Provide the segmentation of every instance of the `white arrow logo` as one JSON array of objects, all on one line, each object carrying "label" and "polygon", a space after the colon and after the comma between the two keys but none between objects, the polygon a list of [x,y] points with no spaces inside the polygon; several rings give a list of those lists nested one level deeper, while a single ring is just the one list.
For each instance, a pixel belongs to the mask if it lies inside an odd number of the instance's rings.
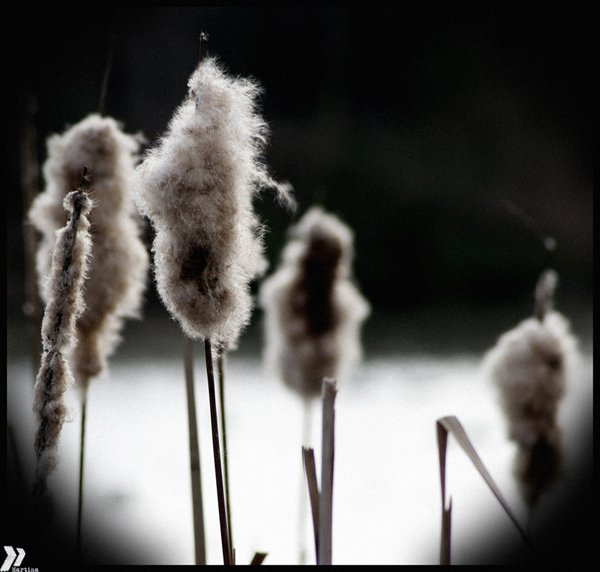
[{"label": "white arrow logo", "polygon": [[7,572],[13,565],[18,567],[22,562],[25,556],[25,552],[22,548],[17,548],[17,554],[12,546],[4,546],[7,556],[5,560],[0,569],[0,572]]}]

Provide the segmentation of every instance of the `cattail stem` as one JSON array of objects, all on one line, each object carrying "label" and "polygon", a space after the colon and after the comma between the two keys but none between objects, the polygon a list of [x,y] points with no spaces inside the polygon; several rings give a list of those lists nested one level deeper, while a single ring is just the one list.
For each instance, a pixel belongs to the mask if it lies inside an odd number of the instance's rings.
[{"label": "cattail stem", "polygon": [[314,452],[312,448],[302,447],[303,463],[307,480],[307,484],[313,521],[314,539],[315,543],[316,563],[320,565],[319,558],[319,501],[320,495],[317,482]]},{"label": "cattail stem", "polygon": [[231,565],[231,551],[229,539],[223,482],[219,437],[217,413],[212,352],[212,347],[210,339],[205,338],[205,353],[208,384],[212,434],[217,494],[220,522],[220,526],[224,565]]},{"label": "cattail stem", "polygon": [[322,440],[321,490],[319,498],[319,565],[332,565],[332,516],[334,451],[335,399],[337,391],[335,380],[324,378],[323,383],[323,405]]},{"label": "cattail stem", "polygon": [[201,470],[195,401],[193,366],[193,342],[184,332],[183,337],[183,352],[188,413],[190,460],[191,482],[195,548],[195,565],[206,565],[205,535],[201,478]]},{"label": "cattail stem", "polygon": [[[300,481],[300,494],[299,517],[298,521],[299,529],[298,537],[299,547],[299,564],[305,564],[306,558],[306,552],[305,545],[306,541],[305,536],[307,516],[307,489],[304,480],[304,475],[302,473]],[[312,400],[308,398],[303,398],[303,420],[302,443],[302,448],[310,446],[310,440],[312,420]]]},{"label": "cattail stem", "polygon": [[[30,347],[35,383],[35,374],[39,371],[42,346],[40,334],[42,319],[42,307],[38,293],[35,264],[35,255],[37,248],[37,241],[35,228],[30,224],[25,224],[23,228],[25,263],[25,291],[26,301],[24,310],[29,320]],[[36,136],[34,117],[37,107],[37,103],[34,97],[29,95],[26,104],[23,139],[22,144],[22,179],[24,212],[28,213],[38,193],[37,179],[39,170],[37,157]]]},{"label": "cattail stem", "polygon": [[79,476],[78,499],[76,549],[77,558],[79,561],[81,549],[81,541],[83,493],[84,458],[85,446],[86,413],[87,409],[87,388],[86,388],[83,395],[81,417],[80,444],[80,455]]},{"label": "cattail stem", "polygon": [[106,107],[106,99],[108,88],[108,82],[112,68],[112,64],[116,45],[118,24],[118,19],[115,23],[113,34],[109,50],[106,66],[104,72],[99,103],[99,114],[101,117],[105,117]]},{"label": "cattail stem", "polygon": [[[229,541],[230,546],[233,551],[232,525],[231,520],[229,477],[229,472],[227,436],[225,407],[224,370],[224,349],[217,352],[217,363],[219,386],[221,421],[221,433],[223,444],[223,462],[224,476],[225,494],[227,518]],[[230,555],[233,562],[233,554]]]}]

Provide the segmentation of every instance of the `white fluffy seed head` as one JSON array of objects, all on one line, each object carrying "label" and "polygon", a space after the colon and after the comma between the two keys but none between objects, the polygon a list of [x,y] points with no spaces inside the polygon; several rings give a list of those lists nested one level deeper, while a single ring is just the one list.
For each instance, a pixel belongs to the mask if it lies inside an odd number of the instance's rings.
[{"label": "white fluffy seed head", "polygon": [[523,321],[517,327],[501,336],[496,345],[485,355],[484,366],[489,377],[497,387],[503,412],[507,421],[509,438],[517,444],[514,471],[524,499],[530,508],[535,507],[541,496],[559,478],[562,468],[562,457],[561,430],[558,421],[559,406],[577,366],[578,355],[576,338],[570,333],[570,325],[566,318],[557,312],[546,310],[542,319],[530,318]]},{"label": "white fluffy seed head", "polygon": [[260,303],[265,312],[265,359],[268,365],[290,388],[306,398],[314,398],[320,395],[323,378],[328,377],[340,380],[347,378],[353,367],[361,358],[360,329],[371,308],[350,279],[353,250],[353,235],[350,229],[335,216],[327,213],[319,207],[312,207],[290,232],[290,240],[283,250],[281,267],[260,286]]},{"label": "white fluffy seed head", "polygon": [[498,388],[504,413],[508,421],[510,438],[522,444],[532,446],[538,438],[549,437],[557,430],[556,417],[559,403],[564,394],[575,365],[576,355],[576,340],[570,332],[570,325],[566,318],[557,312],[553,311],[546,314],[542,322],[535,318],[526,319],[515,328],[500,337],[495,347],[486,354],[484,363],[490,377]]},{"label": "white fluffy seed head", "polygon": [[90,183],[89,192],[95,206],[90,216],[92,246],[92,256],[85,288],[85,311],[77,322],[78,343],[72,356],[75,377],[82,387],[105,369],[107,358],[117,345],[123,317],[138,317],[146,284],[149,255],[140,237],[140,219],[133,200],[132,181],[141,138],[123,133],[119,124],[113,118],[92,114],[60,135],[54,135],[48,139],[48,157],[43,168],[46,185],[45,191],[36,198],[29,212],[29,219],[42,234],[41,241],[37,256],[37,270],[41,286],[46,281],[56,231],[66,223],[66,213],[62,206],[63,199],[68,192],[78,186],[83,166],[88,166]]},{"label": "white fluffy seed head", "polygon": [[192,338],[210,339],[218,345],[231,348],[243,327],[249,322],[252,306],[249,282],[266,271],[267,263],[263,253],[262,228],[253,210],[253,200],[262,187],[276,187],[281,197],[288,197],[289,187],[275,182],[267,173],[261,159],[267,133],[266,125],[257,111],[256,98],[261,90],[249,80],[230,77],[221,70],[214,59],[204,59],[190,78],[188,97],[176,111],[159,145],[149,151],[142,164],[138,167],[135,188],[139,211],[149,218],[156,231],[153,247],[156,282],[161,299],[173,317],[177,319],[185,333]]}]

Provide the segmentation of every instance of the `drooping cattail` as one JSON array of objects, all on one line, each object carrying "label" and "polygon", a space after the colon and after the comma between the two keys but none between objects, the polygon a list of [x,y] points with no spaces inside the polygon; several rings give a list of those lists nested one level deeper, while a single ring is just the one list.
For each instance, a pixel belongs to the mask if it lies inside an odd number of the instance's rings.
[{"label": "drooping cattail", "polygon": [[517,327],[501,336],[495,347],[488,352],[484,359],[484,366],[498,389],[502,408],[508,424],[508,437],[517,444],[514,471],[523,497],[530,510],[537,505],[541,497],[561,475],[563,456],[561,441],[561,431],[558,421],[558,409],[576,365],[577,353],[577,342],[570,330],[570,324],[564,316],[552,309],[553,292],[557,282],[557,274],[553,271],[545,271],[539,281],[536,290],[535,317],[524,320]]},{"label": "drooping cattail", "polygon": [[44,296],[47,302],[42,323],[42,340],[43,354],[34,390],[33,408],[36,418],[35,450],[37,462],[34,493],[39,500],[46,501],[47,479],[56,466],[58,439],[67,414],[67,408],[64,401],[64,393],[72,382],[73,377],[68,359],[76,340],[76,323],[85,308],[82,292],[82,286],[86,276],[91,248],[89,215],[93,202],[87,194],[83,181],[80,187],[66,196],[63,201],[64,207],[69,214],[67,224],[57,234],[50,267],[44,287]]},{"label": "drooping cattail", "polygon": [[257,111],[258,86],[249,80],[227,76],[212,58],[204,58],[188,81],[188,96],[175,113],[159,145],[150,151],[137,169],[136,200],[140,212],[149,218],[156,231],[153,247],[157,287],[163,303],[191,339],[209,339],[225,348],[234,343],[241,330],[249,321],[252,305],[249,282],[266,271],[260,223],[254,213],[252,201],[262,187],[275,187],[283,200],[289,199],[289,188],[273,181],[260,159],[266,141],[267,127]]},{"label": "drooping cattail", "polygon": [[100,374],[106,367],[107,359],[118,344],[123,317],[138,317],[147,277],[149,255],[140,237],[139,216],[136,211],[131,186],[140,143],[139,138],[124,133],[113,118],[92,114],[60,135],[54,135],[48,139],[48,157],[43,168],[46,185],[45,191],[36,198],[29,213],[29,219],[42,234],[37,260],[38,277],[41,285],[48,271],[55,230],[64,225],[65,213],[61,206],[65,194],[75,186],[82,163],[90,168],[90,194],[96,206],[90,217],[93,246],[88,279],[85,285],[85,311],[77,322],[77,344],[72,355],[72,364],[77,383],[84,393],[90,380]]},{"label": "drooping cattail", "polygon": [[283,252],[281,265],[278,271],[264,281],[260,290],[260,302],[265,312],[265,360],[290,388],[308,399],[320,396],[323,378],[344,379],[361,356],[360,331],[363,322],[370,313],[370,306],[350,279],[353,254],[353,232],[335,216],[326,212],[320,207],[312,207],[290,231],[291,237]]}]

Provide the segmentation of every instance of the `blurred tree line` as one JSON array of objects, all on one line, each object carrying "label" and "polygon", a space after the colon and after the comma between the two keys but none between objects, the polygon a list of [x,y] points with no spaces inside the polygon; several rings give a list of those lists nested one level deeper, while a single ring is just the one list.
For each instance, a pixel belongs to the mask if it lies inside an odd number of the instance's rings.
[{"label": "blurred tree line", "polygon": [[[344,7],[164,8],[145,7],[20,9],[4,23],[19,30],[6,55],[16,88],[9,120],[7,206],[7,296],[9,310],[19,312],[24,300],[20,150],[27,98],[34,97],[38,108],[34,116],[39,163],[45,159],[45,139],[98,109],[102,80],[112,44],[114,48],[105,111],[124,123],[127,132],[141,132],[152,145],[187,92],[187,80],[198,61],[200,31],[208,33],[207,53],[218,57],[232,74],[256,77],[265,88],[261,107],[273,134],[266,159],[276,177],[289,180],[295,187],[300,209],[293,218],[275,205],[267,193],[256,207],[270,229],[267,239],[268,255],[275,264],[282,248],[287,227],[315,202],[322,202],[352,227],[356,236],[355,274],[363,292],[381,313],[440,306],[530,303],[533,286],[545,264],[552,264],[562,276],[559,296],[592,302],[592,159],[593,43],[589,2],[562,3],[543,9],[530,3],[441,4],[425,2],[364,8]],[[557,242],[556,252],[548,254],[539,238],[550,234]],[[512,213],[506,204],[522,210],[534,223]],[[159,304],[152,294],[148,304]]]}]

